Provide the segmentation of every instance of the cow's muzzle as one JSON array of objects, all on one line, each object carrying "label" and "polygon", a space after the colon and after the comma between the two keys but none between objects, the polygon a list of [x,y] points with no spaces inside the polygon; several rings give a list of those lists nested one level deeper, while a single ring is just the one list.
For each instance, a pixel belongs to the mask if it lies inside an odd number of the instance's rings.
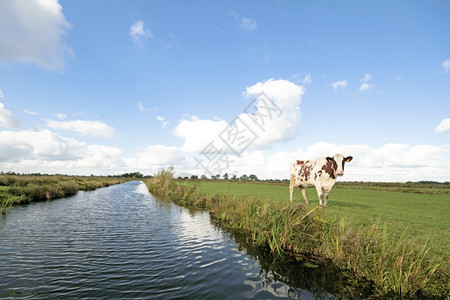
[{"label": "cow's muzzle", "polygon": [[340,170],[338,170],[337,172],[336,170],[336,175],[339,176],[343,176],[344,175],[344,171]]}]

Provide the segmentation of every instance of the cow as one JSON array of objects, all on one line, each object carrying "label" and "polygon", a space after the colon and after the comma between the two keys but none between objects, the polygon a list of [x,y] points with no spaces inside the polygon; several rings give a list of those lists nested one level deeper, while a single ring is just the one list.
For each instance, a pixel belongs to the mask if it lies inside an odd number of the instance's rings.
[{"label": "cow", "polygon": [[306,195],[306,187],[311,186],[315,186],[319,199],[320,206],[322,206],[323,196],[322,190],[326,191],[325,192],[324,206],[328,206],[328,195],[335,183],[338,176],[344,176],[344,168],[345,162],[349,162],[354,158],[351,156],[344,157],[342,154],[337,154],[332,157],[325,157],[303,161],[301,160],[297,160],[290,164],[290,201],[293,202],[293,193],[294,187],[301,188],[303,198],[306,204],[309,204]]}]

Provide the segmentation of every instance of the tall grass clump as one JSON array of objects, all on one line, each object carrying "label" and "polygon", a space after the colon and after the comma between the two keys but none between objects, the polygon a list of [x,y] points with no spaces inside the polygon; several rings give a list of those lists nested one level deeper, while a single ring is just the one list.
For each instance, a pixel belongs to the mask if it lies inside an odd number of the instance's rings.
[{"label": "tall grass clump", "polygon": [[170,167],[167,169],[162,169],[158,171],[156,175],[147,182],[147,186],[149,187],[149,191],[154,194],[161,196],[168,197],[170,193],[172,193],[176,185],[175,180],[173,175],[174,167]]},{"label": "tall grass clump", "polygon": [[443,270],[439,270],[439,264],[435,262],[433,258],[428,255],[429,248],[426,244],[420,244],[407,235],[407,229],[399,236],[394,236],[389,234],[386,224],[379,226],[378,222],[371,226],[363,228],[353,227],[343,217],[329,224],[329,229],[325,235],[326,239],[322,246],[322,250],[326,256],[334,259],[346,268],[351,270],[359,277],[367,278],[373,281],[381,294],[385,296],[405,295],[410,297],[417,296],[438,297],[449,293],[447,284],[448,274]]},{"label": "tall grass clump", "polygon": [[168,198],[177,204],[193,208],[209,209],[212,218],[222,226],[238,231],[246,236],[246,240],[255,246],[266,248],[275,254],[286,255],[300,255],[319,260],[330,260],[339,267],[352,273],[358,280],[368,280],[375,283],[377,296],[387,297],[430,298],[449,298],[448,271],[442,268],[428,254],[429,249],[426,244],[420,244],[409,236],[406,229],[401,236],[390,234],[386,225],[380,226],[378,222],[371,226],[361,227],[353,226],[344,218],[337,217],[334,221],[324,219],[324,210],[319,208],[293,204],[281,201],[263,201],[254,197],[232,196],[225,194],[206,194],[191,186],[178,184],[173,177],[173,167],[166,170],[160,170],[155,177],[146,182],[150,192],[156,196]]}]

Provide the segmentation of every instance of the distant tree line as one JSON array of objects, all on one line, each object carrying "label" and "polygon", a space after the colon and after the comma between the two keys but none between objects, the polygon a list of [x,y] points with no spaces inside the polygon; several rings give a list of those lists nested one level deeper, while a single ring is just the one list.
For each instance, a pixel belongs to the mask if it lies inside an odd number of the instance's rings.
[{"label": "distant tree line", "polygon": [[197,175],[186,176],[184,177],[179,176],[178,179],[191,180],[220,180],[241,181],[261,181],[257,176],[253,174],[247,175],[242,175],[238,178],[236,174],[231,175],[227,173],[226,173],[222,175],[219,174],[213,175],[209,178],[205,175],[201,175],[200,177]]},{"label": "distant tree line", "polygon": [[[373,186],[374,187],[397,187],[399,184],[404,187],[430,188],[434,187],[450,189],[450,181],[443,182],[429,181],[419,181],[415,182],[409,181],[401,183],[397,182],[372,182],[342,181],[337,183],[339,186],[350,186],[355,185],[367,187]],[[225,173],[224,175],[219,174],[213,175],[209,178],[205,175],[192,175],[183,177],[179,176],[178,179],[189,180],[218,180],[263,182],[267,183],[284,184],[290,180],[288,179],[266,179],[264,180],[260,179],[254,174],[247,175],[245,174],[238,177],[236,174]],[[90,177],[128,178],[135,178],[137,179],[152,178],[152,175],[144,175],[139,172],[129,172],[124,174],[114,175],[95,175],[91,174]],[[23,176],[72,176],[65,174],[28,173],[21,173],[9,171],[8,172],[0,171],[0,175]],[[81,177],[87,177],[89,176],[73,175],[74,176]]]},{"label": "distant tree line", "polygon": [[135,172],[131,173],[126,173],[115,176],[115,177],[126,178],[139,178],[141,179],[145,177],[144,175],[139,172]]},{"label": "distant tree line", "polygon": [[[77,175],[73,175],[74,176],[79,177],[98,177],[119,178],[137,178],[135,179],[150,178],[154,176],[144,176],[142,173],[138,172],[129,172],[131,173],[127,173],[116,175],[96,175],[92,174],[88,176]],[[39,173],[20,173],[8,171],[9,172],[0,171],[0,175],[21,176],[73,176],[71,175],[63,174],[49,174],[43,173],[45,174]]]}]

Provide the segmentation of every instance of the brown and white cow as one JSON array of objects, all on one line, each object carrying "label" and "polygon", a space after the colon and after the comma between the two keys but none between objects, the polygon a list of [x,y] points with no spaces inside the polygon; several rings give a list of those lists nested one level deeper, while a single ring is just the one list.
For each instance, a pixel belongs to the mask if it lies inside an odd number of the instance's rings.
[{"label": "brown and white cow", "polygon": [[338,176],[344,176],[344,168],[345,162],[349,162],[354,158],[351,156],[345,157],[340,154],[337,154],[332,157],[326,157],[308,160],[305,161],[297,160],[292,163],[290,169],[290,201],[293,202],[293,191],[295,187],[301,188],[303,197],[306,204],[309,204],[306,196],[306,192],[305,188],[309,186],[315,186],[318,194],[320,206],[322,206],[323,197],[322,188],[325,192],[325,198],[324,205],[327,206],[329,193],[334,185]]}]

